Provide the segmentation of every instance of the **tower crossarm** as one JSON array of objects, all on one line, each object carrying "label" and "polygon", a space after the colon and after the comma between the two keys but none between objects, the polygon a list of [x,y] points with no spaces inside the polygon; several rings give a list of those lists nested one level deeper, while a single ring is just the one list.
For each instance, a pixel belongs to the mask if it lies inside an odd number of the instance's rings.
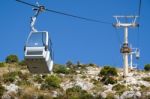
[{"label": "tower crossarm", "polygon": [[[136,19],[137,21],[138,16],[112,16],[116,19],[116,23],[113,24],[114,27],[138,27],[139,25],[140,24],[136,23]],[[130,22],[121,22],[121,18],[122,20],[123,18],[128,19],[132,19],[132,21]]]}]

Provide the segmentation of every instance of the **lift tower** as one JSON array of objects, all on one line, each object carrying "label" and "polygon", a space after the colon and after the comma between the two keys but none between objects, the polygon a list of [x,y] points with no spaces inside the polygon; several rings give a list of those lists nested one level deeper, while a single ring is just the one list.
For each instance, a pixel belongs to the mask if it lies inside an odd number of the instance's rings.
[{"label": "lift tower", "polygon": [[[134,27],[132,28],[137,27],[140,25],[136,23],[136,20],[138,16],[114,16],[114,18],[115,18],[117,22],[114,24],[112,25],[117,28],[121,27],[124,28],[124,41],[122,46],[120,50],[120,51],[123,55],[124,66],[123,71],[123,76],[126,77],[128,76],[128,64],[129,66],[128,61],[128,56],[131,51],[130,47],[128,45],[128,28],[130,27]],[[127,20],[129,20],[132,22],[127,22]],[[125,22],[122,20],[126,20]]]}]

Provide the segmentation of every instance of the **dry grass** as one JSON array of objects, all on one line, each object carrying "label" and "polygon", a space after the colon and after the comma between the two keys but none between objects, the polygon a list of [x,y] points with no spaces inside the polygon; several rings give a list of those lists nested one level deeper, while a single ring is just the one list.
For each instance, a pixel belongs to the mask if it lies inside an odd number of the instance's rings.
[{"label": "dry grass", "polygon": [[33,98],[42,99],[51,99],[53,98],[49,95],[51,94],[46,91],[42,91],[32,86],[24,86],[24,88],[20,90],[19,94],[18,92],[19,98],[20,99],[35,99]]},{"label": "dry grass", "polygon": [[6,73],[10,72],[8,71],[8,67],[1,67],[0,70],[0,76],[1,76],[5,73]]}]

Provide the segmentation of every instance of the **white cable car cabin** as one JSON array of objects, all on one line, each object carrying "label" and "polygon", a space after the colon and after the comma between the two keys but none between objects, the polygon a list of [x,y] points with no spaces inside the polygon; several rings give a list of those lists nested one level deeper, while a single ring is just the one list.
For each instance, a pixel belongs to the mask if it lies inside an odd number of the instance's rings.
[{"label": "white cable car cabin", "polygon": [[25,61],[30,72],[34,74],[41,74],[50,73],[52,71],[53,65],[53,57],[52,44],[47,31],[37,31],[34,27],[35,22],[37,17],[39,13],[45,10],[44,6],[39,6],[38,9],[33,9],[36,10],[36,14],[31,18],[31,31],[27,39],[27,40],[24,51],[24,55]]},{"label": "white cable car cabin", "polygon": [[30,33],[26,43],[25,50],[25,60],[27,64],[27,66],[30,72],[33,73],[39,74],[44,73],[50,73],[52,70],[53,66],[52,53],[53,55],[52,51],[48,35],[48,32],[46,31],[39,31],[37,32],[32,32]]}]

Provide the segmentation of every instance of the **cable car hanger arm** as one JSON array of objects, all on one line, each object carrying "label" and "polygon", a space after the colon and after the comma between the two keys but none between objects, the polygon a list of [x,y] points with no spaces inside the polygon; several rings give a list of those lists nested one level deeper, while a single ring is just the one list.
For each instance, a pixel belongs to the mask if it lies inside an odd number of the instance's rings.
[{"label": "cable car hanger arm", "polygon": [[38,8],[36,8],[32,9],[36,11],[34,16],[32,17],[31,18],[31,24],[30,22],[31,26],[31,30],[35,32],[38,30],[36,28],[35,30],[34,24],[35,26],[35,22],[40,12],[42,12],[46,9],[45,8],[44,6],[39,6],[39,5],[38,3]]}]

